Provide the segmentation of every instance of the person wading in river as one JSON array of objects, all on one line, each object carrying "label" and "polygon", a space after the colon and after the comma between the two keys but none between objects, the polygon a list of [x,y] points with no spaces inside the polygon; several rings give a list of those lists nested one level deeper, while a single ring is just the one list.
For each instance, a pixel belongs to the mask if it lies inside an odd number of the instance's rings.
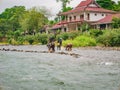
[{"label": "person wading in river", "polygon": [[55,47],[54,38],[52,36],[51,39],[50,37],[47,45],[48,48],[48,52],[55,52]]},{"label": "person wading in river", "polygon": [[61,50],[62,42],[62,38],[58,38],[57,45],[57,50]]},{"label": "person wading in river", "polygon": [[68,43],[65,48],[66,51],[71,51],[72,49],[72,43]]}]

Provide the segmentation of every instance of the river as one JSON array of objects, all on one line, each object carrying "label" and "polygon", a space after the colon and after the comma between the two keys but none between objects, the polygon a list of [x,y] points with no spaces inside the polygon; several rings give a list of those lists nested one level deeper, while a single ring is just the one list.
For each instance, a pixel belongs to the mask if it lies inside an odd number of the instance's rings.
[{"label": "river", "polygon": [[[112,50],[104,50],[86,49],[82,49],[72,48],[74,49],[70,52],[69,52],[62,50],[62,53],[63,52],[80,54],[79,55],[79,57],[75,57],[68,54],[68,55],[56,53],[49,53],[29,52],[21,51],[23,52],[11,51],[6,51],[0,50],[0,90],[120,90],[120,51]],[[43,51],[48,49],[44,46],[0,46],[0,49],[5,48],[23,50],[28,50]],[[57,52],[61,52],[61,51],[56,51]]]}]

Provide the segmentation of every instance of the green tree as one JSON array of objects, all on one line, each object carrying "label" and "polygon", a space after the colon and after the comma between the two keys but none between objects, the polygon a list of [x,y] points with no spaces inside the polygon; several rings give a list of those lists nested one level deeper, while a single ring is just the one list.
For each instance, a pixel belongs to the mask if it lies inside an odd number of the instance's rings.
[{"label": "green tree", "polygon": [[120,1],[117,1],[119,2],[115,5],[114,6],[114,10],[116,11],[120,11]]},{"label": "green tree", "polygon": [[106,9],[117,11],[120,11],[120,2],[119,0],[116,4],[116,2],[112,0],[96,0],[98,4],[102,7]]},{"label": "green tree", "polygon": [[120,18],[113,18],[112,23],[113,28],[120,28]]},{"label": "green tree", "polygon": [[83,22],[80,29],[81,29],[82,32],[87,31],[91,28],[90,27],[88,23],[84,22]]},{"label": "green tree", "polygon": [[20,22],[21,26],[24,31],[30,33],[28,34],[32,34],[36,32],[40,32],[38,31],[43,28],[46,23],[48,22],[48,18],[45,16],[41,10],[35,7],[33,8],[32,8],[25,13],[22,18]]},{"label": "green tree", "polygon": [[63,8],[63,12],[66,12],[73,9],[72,7],[65,7],[67,8]]},{"label": "green tree", "polygon": [[5,20],[7,19],[1,19],[0,17],[0,32],[4,38],[8,30],[9,25],[7,21]]},{"label": "green tree", "polygon": [[56,0],[57,2],[61,2],[62,4],[62,10],[63,12],[65,8],[66,9],[67,4],[71,2],[69,1],[73,1],[71,0]]},{"label": "green tree", "polygon": [[[24,6],[15,6],[11,8],[7,8],[2,14],[0,14],[0,19],[4,19],[5,22],[7,22],[5,23],[7,25],[7,27],[4,25],[4,27],[3,28],[6,28],[10,30],[12,30],[14,31],[17,30],[18,28],[20,28],[19,19],[20,19],[20,17],[22,17],[22,14],[25,12],[25,7]],[[7,24],[9,24],[7,25]],[[8,26],[9,25],[9,27]],[[4,22],[3,23],[4,23]]]}]

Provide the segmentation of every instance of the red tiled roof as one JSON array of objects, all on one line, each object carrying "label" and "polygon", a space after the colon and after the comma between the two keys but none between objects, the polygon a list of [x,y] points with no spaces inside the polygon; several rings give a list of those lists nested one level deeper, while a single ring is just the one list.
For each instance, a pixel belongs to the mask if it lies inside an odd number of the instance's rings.
[{"label": "red tiled roof", "polygon": [[92,1],[93,3],[93,0],[85,0],[87,1],[82,1],[76,8],[89,5]]},{"label": "red tiled roof", "polygon": [[51,28],[54,29],[61,28],[62,25],[58,24],[56,24]]},{"label": "red tiled roof", "polygon": [[78,6],[72,10],[69,10],[71,11],[61,13],[61,15],[63,15],[76,12],[83,11],[84,11],[85,7],[82,6],[87,6],[88,5],[92,2],[94,1],[92,0],[87,0],[85,1],[80,2],[80,4],[78,4]]},{"label": "red tiled roof", "polygon": [[52,29],[56,29],[60,28],[65,24],[78,22],[84,22],[86,20],[76,20],[72,21],[68,21],[70,22],[64,21],[62,21],[56,24],[52,27]]},{"label": "red tiled roof", "polygon": [[101,8],[95,7],[88,7],[84,10],[89,11],[100,12],[104,12],[115,13],[115,11],[113,11]]},{"label": "red tiled roof", "polygon": [[85,11],[98,12],[111,13],[115,13],[117,12],[113,11],[101,8],[95,7],[81,7],[74,9],[67,12],[62,13],[61,15],[64,15],[72,13],[80,12]]},{"label": "red tiled roof", "polygon": [[[72,13],[80,12],[84,11],[88,11],[101,12],[112,13],[116,13],[113,11],[101,8],[99,6],[94,0],[85,0],[87,1],[82,1],[77,7],[72,10],[69,10],[71,11],[61,13],[60,15],[64,15]],[[93,7],[87,6],[92,3],[93,2],[99,7]]]},{"label": "red tiled roof", "polygon": [[68,23],[66,21],[62,21],[58,23],[53,26],[52,29],[54,29],[61,28],[63,24],[64,24]]},{"label": "red tiled roof", "polygon": [[111,23],[113,18],[116,17],[116,18],[120,18],[120,14],[113,14],[109,15],[104,18],[100,20],[93,24],[100,24]]},{"label": "red tiled roof", "polygon": [[72,13],[84,11],[85,7],[82,7],[78,8],[71,10],[70,11],[61,13],[61,15],[69,14]]}]

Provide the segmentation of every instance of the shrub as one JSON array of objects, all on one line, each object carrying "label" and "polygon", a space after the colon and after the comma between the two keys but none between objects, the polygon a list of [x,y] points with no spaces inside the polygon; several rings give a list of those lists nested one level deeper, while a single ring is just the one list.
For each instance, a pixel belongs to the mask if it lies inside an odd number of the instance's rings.
[{"label": "shrub", "polygon": [[113,18],[112,21],[112,27],[115,28],[120,28],[120,18]]},{"label": "shrub", "polygon": [[71,39],[73,39],[79,35],[80,35],[80,32],[79,32],[73,31],[75,32],[68,32],[62,33],[58,35],[57,35],[56,39],[61,38],[64,40]]},{"label": "shrub", "polygon": [[117,31],[116,32],[111,38],[110,41],[110,45],[113,46],[120,46],[120,31],[119,30]]},{"label": "shrub", "polygon": [[88,23],[84,22],[83,24],[82,22],[81,28],[82,32],[88,31],[90,29],[90,25]]},{"label": "shrub", "polygon": [[22,45],[24,43],[25,39],[24,37],[18,37],[17,41],[19,45]]},{"label": "shrub", "polygon": [[21,32],[22,31],[18,30],[14,32],[13,31],[14,38],[16,41],[21,34]]},{"label": "shrub", "polygon": [[87,46],[96,46],[96,40],[93,38],[86,36],[79,36],[77,37],[73,40],[67,40],[63,42],[63,46],[65,46],[69,43],[72,43],[74,47]]},{"label": "shrub", "polygon": [[74,39],[78,42],[79,42],[79,46],[96,46],[96,40],[93,38],[86,36],[79,36]]},{"label": "shrub", "polygon": [[98,37],[98,36],[103,34],[103,31],[101,30],[90,30],[90,35],[95,36],[93,37]]},{"label": "shrub", "polygon": [[25,36],[27,37],[24,39],[28,41],[30,45],[32,45],[34,41],[34,36],[32,35],[27,35],[29,36]]},{"label": "shrub", "polygon": [[18,44],[16,40],[11,38],[11,39],[8,40],[8,43],[14,45],[18,45]]},{"label": "shrub", "polygon": [[120,34],[116,34],[118,35],[112,37],[110,40],[110,45],[113,46],[120,46]]},{"label": "shrub", "polygon": [[48,44],[47,43],[48,38],[46,34],[45,33],[43,34],[38,34],[37,38],[40,43],[44,45],[44,44]]},{"label": "shrub", "polygon": [[62,38],[63,40],[67,40],[69,38],[69,34],[67,33],[61,33],[59,36],[58,34],[56,38],[59,39],[57,38]]},{"label": "shrub", "polygon": [[69,34],[69,39],[73,39],[77,37],[77,36],[81,34],[80,32],[71,32],[67,33]]},{"label": "shrub", "polygon": [[118,30],[114,30],[110,31],[106,30],[107,31],[104,31],[103,35],[100,35],[97,39],[97,41],[106,46],[120,46],[120,33],[119,35],[120,31]]}]

